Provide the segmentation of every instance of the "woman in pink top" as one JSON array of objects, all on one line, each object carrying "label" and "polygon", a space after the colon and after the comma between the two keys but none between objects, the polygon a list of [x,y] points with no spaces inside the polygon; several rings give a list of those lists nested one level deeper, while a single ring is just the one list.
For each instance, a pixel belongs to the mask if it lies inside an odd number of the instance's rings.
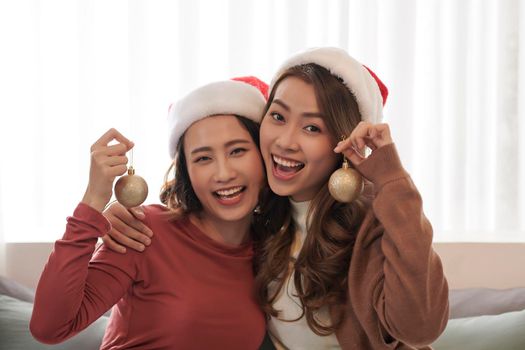
[{"label": "woman in pink top", "polygon": [[161,196],[165,205],[149,205],[144,207],[146,225],[155,233],[155,238],[146,252],[115,253],[104,246],[95,251],[96,241],[111,229],[111,224],[100,214],[111,198],[114,178],[125,173],[127,161],[125,154],[134,144],[113,128],[91,146],[91,165],[89,181],[84,197],[67,221],[65,235],[57,242],[39,281],[30,328],[35,338],[45,343],[58,343],[78,333],[114,306],[101,349],[257,349],[262,344],[267,320],[255,300],[253,268],[254,245],[266,234],[263,224],[271,213],[263,206],[258,215],[253,214],[266,183],[262,161],[258,146],[258,125],[266,100],[266,84],[251,77],[209,84],[192,92],[170,110],[170,153],[173,159],[174,179],[166,182]]}]

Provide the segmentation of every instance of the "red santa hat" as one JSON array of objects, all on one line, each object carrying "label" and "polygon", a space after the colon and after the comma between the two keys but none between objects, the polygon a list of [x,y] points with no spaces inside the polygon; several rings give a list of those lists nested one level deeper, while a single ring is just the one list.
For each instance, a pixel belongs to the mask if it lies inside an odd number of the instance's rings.
[{"label": "red santa hat", "polygon": [[273,78],[270,89],[273,89],[275,83],[286,70],[294,66],[312,63],[316,64],[325,68],[333,75],[341,79],[344,84],[356,99],[362,120],[373,123],[377,123],[381,122],[383,115],[382,111],[388,95],[388,89],[378,77],[376,74],[353,58],[343,49],[332,47],[323,47],[310,49],[295,54],[285,61]]},{"label": "red santa hat", "polygon": [[170,156],[174,159],[176,152],[178,142],[183,134],[194,122],[207,117],[215,115],[228,115],[230,114],[245,117],[259,123],[261,119],[268,96],[268,85],[257,78],[252,76],[235,78],[230,80],[214,82],[197,88],[181,99],[174,105],[170,106],[168,117],[170,132],[169,146]]}]

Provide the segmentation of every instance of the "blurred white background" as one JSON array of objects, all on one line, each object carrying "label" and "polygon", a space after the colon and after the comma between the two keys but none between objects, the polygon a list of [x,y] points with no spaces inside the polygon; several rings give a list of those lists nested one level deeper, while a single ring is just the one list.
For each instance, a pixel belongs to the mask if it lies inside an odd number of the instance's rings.
[{"label": "blurred white background", "polygon": [[0,0],[0,251],[4,242],[55,241],[63,232],[65,221],[83,195],[88,177],[90,145],[109,128],[114,126],[135,142],[134,163],[137,173],[149,181],[150,193],[147,203],[158,203],[158,192],[170,161],[167,149],[166,115],[169,104],[196,86],[213,81],[243,75],[256,75],[269,82],[280,62],[295,51],[314,46],[339,46],[374,70],[391,90],[384,111],[403,161],[423,195],[425,211],[433,223],[436,241],[525,242],[525,2],[517,0],[308,0],[188,0],[184,1],[136,0]]}]

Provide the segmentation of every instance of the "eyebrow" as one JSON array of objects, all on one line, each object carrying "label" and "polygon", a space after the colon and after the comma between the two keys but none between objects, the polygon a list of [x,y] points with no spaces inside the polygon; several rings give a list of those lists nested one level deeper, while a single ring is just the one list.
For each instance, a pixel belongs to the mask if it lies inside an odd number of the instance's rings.
[{"label": "eyebrow", "polygon": [[[323,118],[323,116],[321,113],[313,112],[306,112],[301,114],[303,117],[310,118]],[[274,103],[279,105],[280,106],[288,112],[290,111],[290,107],[284,102],[278,99],[274,99],[272,102],[272,104]]]},{"label": "eyebrow", "polygon": [[[244,139],[236,139],[229,141],[224,144],[225,148],[230,147],[236,144],[250,144],[252,143],[248,140]],[[213,150],[212,147],[208,146],[204,146],[195,149],[191,151],[191,155],[201,152],[210,152]]]}]

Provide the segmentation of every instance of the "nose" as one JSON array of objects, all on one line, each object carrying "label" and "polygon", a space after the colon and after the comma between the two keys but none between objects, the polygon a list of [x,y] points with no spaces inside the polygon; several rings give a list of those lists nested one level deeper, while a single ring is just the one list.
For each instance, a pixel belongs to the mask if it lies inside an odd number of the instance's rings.
[{"label": "nose", "polygon": [[279,128],[279,132],[276,136],[276,146],[284,151],[290,151],[294,152],[299,150],[299,146],[296,141],[294,128],[290,127],[283,127]]},{"label": "nose", "polygon": [[216,171],[214,177],[215,182],[226,183],[236,178],[237,174],[237,172],[228,159],[221,159],[216,162],[217,166]]}]

